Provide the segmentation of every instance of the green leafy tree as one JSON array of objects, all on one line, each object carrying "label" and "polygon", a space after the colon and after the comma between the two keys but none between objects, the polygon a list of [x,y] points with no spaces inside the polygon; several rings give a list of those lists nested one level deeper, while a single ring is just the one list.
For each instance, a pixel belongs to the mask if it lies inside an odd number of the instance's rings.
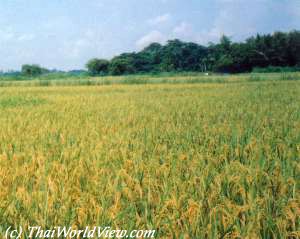
[{"label": "green leafy tree", "polygon": [[232,72],[233,68],[234,61],[233,61],[232,57],[227,55],[222,55],[220,59],[218,59],[214,67],[214,70],[218,72],[222,72],[227,73]]},{"label": "green leafy tree", "polygon": [[175,71],[180,71],[182,67],[182,47],[183,43],[180,40],[176,39],[174,40],[172,40],[168,41],[167,45],[163,47],[162,52],[162,60],[161,67],[162,71],[168,71],[166,72]]},{"label": "green leafy tree", "polygon": [[231,50],[231,41],[229,37],[225,35],[223,35],[220,40],[220,45],[219,45],[222,52],[223,50],[223,54],[224,52],[225,54],[230,52]]},{"label": "green leafy tree", "polygon": [[160,65],[162,61],[162,50],[165,47],[158,43],[151,43],[148,47],[144,48],[143,51],[138,54],[142,54],[146,59],[147,57],[147,68],[151,71],[153,72],[160,71]]},{"label": "green leafy tree", "polygon": [[288,50],[287,48],[288,53],[288,57],[289,65],[292,66],[296,65],[300,67],[300,31],[293,31],[289,33],[288,38]]},{"label": "green leafy tree", "polygon": [[133,63],[132,58],[128,58],[126,55],[126,58],[123,54],[123,56],[117,57],[111,60],[109,67],[109,70],[110,74],[115,75],[131,74],[135,73],[135,69]]},{"label": "green leafy tree", "polygon": [[29,76],[36,76],[47,73],[50,71],[46,69],[39,66],[40,65],[34,64],[30,65],[28,64],[24,64],[26,65],[22,65],[22,69],[21,71],[22,75]]},{"label": "green leafy tree", "polygon": [[88,70],[89,74],[94,76],[97,75],[104,75],[108,73],[109,63],[109,61],[103,59],[99,59],[95,58],[90,60],[89,60],[86,66]]},{"label": "green leafy tree", "polygon": [[113,75],[131,74],[138,73],[181,71],[214,71],[231,73],[244,72],[251,72],[254,68],[277,67],[294,67],[300,64],[300,31],[293,31],[288,33],[278,32],[272,34],[258,35],[249,38],[242,42],[235,43],[231,41],[230,37],[223,35],[219,43],[215,44],[211,43],[207,46],[202,46],[198,44],[190,42],[184,42],[177,39],[168,41],[164,46],[156,42],[151,44],[139,52],[127,53],[122,54],[112,59],[109,63],[105,60],[104,64],[99,64],[100,60],[96,59],[91,60],[87,65],[90,72],[94,74],[101,74],[98,72],[108,72]]}]

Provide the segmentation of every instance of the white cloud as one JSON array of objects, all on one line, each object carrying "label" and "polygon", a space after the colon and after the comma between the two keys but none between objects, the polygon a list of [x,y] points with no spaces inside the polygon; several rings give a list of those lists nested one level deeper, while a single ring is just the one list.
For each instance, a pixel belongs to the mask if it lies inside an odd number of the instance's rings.
[{"label": "white cloud", "polygon": [[136,42],[136,46],[140,49],[141,49],[147,46],[151,43],[156,42],[161,43],[165,43],[166,39],[165,34],[164,36],[161,32],[154,30],[142,37]]},{"label": "white cloud", "polygon": [[254,34],[257,32],[257,19],[263,18],[266,14],[265,15],[265,10],[259,7],[255,7],[260,3],[252,2],[252,8],[257,9],[255,12],[248,11],[248,9],[245,5],[240,2],[232,0],[218,0],[223,3],[219,10],[211,27],[203,30],[199,33],[198,40],[201,44],[206,44],[209,42],[218,42],[222,35],[226,35],[233,38],[238,37],[234,40],[239,40]]},{"label": "white cloud", "polygon": [[171,19],[171,15],[168,13],[166,13],[166,14],[158,16],[154,18],[148,20],[148,23],[151,25],[158,25],[163,24],[167,22]]},{"label": "white cloud", "polygon": [[174,34],[182,36],[183,35],[187,35],[193,32],[192,26],[189,24],[185,22],[181,22],[180,24],[173,29],[173,32]]},{"label": "white cloud", "polygon": [[193,27],[193,25],[185,21],[183,21],[178,25],[173,28],[171,38],[177,38],[182,40],[187,41],[199,42],[200,36],[198,35],[200,35],[199,31],[195,30]]},{"label": "white cloud", "polygon": [[95,55],[96,56],[100,56],[101,54],[101,49],[103,49],[103,39],[102,35],[98,32],[94,31],[91,29],[87,29],[86,31],[81,33],[80,37],[75,38],[71,40],[66,40],[63,45],[61,49],[61,51],[65,57],[72,60],[81,59],[85,59],[89,57],[89,54],[91,54],[90,58]]}]

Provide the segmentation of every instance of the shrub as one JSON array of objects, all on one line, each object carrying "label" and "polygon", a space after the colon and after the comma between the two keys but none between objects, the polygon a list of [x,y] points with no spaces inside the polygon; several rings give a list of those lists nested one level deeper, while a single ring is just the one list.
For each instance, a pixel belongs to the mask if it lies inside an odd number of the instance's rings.
[{"label": "shrub", "polygon": [[260,68],[262,67],[255,67],[252,72],[255,73],[272,73],[289,72],[295,72],[300,71],[300,66],[290,67],[271,66],[267,66],[269,67]]},{"label": "shrub", "polygon": [[97,75],[106,75],[108,73],[109,61],[101,59],[94,58],[87,62],[86,66],[90,75],[94,76]]},{"label": "shrub", "polygon": [[35,64],[31,65],[26,64],[22,66],[22,70],[21,71],[22,75],[29,76],[37,76],[42,74],[47,73],[50,71],[46,69],[41,67],[40,66]]}]

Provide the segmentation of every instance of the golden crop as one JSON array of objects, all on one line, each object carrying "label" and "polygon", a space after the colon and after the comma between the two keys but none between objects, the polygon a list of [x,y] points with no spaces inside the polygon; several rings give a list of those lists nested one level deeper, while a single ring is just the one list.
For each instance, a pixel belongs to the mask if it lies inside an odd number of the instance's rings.
[{"label": "golden crop", "polygon": [[108,226],[125,229],[156,229],[158,238],[300,238],[300,84],[296,81],[276,82],[253,82],[220,84],[130,85],[60,87],[22,87],[0,88],[0,234],[9,226],[37,225],[47,228],[59,225],[80,228],[87,226]]}]

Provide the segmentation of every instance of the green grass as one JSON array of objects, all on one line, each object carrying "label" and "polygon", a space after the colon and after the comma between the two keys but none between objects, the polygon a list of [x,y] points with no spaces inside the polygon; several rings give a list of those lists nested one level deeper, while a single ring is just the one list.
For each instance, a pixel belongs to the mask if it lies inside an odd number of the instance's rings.
[{"label": "green grass", "polygon": [[187,83],[191,84],[206,83],[233,83],[251,81],[270,81],[293,80],[300,80],[300,73],[296,73],[255,73],[247,74],[225,75],[219,75],[217,74],[206,76],[201,73],[182,73],[177,75],[173,73],[168,73],[157,75],[139,75],[117,76],[94,77],[84,76],[69,77],[68,75],[49,75],[32,78],[24,78],[16,80],[12,78],[8,80],[0,79],[0,87],[15,86],[54,86],[99,85],[105,85],[122,84],[126,85],[139,84],[180,84]]},{"label": "green grass", "polygon": [[40,98],[36,98],[31,96],[30,97],[26,96],[22,97],[18,96],[15,96],[11,97],[0,97],[0,108],[6,108],[23,107],[40,105],[45,103],[45,100]]}]

